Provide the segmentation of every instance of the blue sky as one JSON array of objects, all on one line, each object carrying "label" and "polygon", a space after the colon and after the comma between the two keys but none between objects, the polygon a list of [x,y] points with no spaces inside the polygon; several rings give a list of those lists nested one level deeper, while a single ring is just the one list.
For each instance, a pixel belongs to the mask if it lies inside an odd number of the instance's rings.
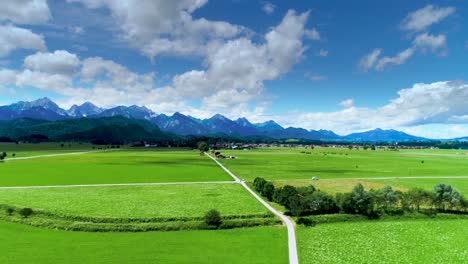
[{"label": "blue sky", "polygon": [[103,108],[118,105],[145,105],[158,113],[170,114],[177,111],[203,118],[220,113],[232,118],[246,117],[255,122],[273,119],[285,126],[297,126],[309,129],[331,129],[341,134],[381,127],[398,129],[418,135],[438,138],[468,136],[468,97],[467,72],[468,51],[467,4],[461,1],[319,1],[179,0],[170,1],[114,0],[35,0],[6,2],[0,12],[0,105],[47,96],[65,107],[90,101]]}]

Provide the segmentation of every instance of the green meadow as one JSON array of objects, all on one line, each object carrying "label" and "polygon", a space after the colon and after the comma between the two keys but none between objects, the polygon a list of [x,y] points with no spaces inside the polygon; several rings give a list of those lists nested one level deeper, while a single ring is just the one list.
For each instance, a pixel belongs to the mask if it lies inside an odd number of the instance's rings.
[{"label": "green meadow", "polygon": [[312,228],[299,227],[297,231],[300,262],[305,264],[310,263],[465,263],[468,258],[468,251],[466,246],[468,242],[468,220],[405,220],[403,221],[370,221],[347,223],[349,222],[318,225]]},{"label": "green meadow", "polygon": [[24,160],[6,161],[0,164],[0,186],[28,186],[51,185],[92,184],[131,183],[176,182],[228,181],[232,179],[227,175],[214,163],[205,157],[199,155],[196,151],[186,150],[162,151],[158,150],[152,151],[131,149],[125,150],[98,152],[76,155],[48,157]]},{"label": "green meadow", "polygon": [[[318,147],[314,149],[296,148],[266,148],[250,150],[235,150],[223,151],[224,154],[238,157],[231,160],[220,160],[223,164],[241,178],[251,181],[257,177],[262,177],[268,180],[272,180],[276,186],[288,185],[305,186],[312,184],[321,190],[331,193],[348,192],[358,183],[363,184],[366,189],[379,189],[388,184],[399,190],[405,190],[416,187],[432,190],[435,185],[439,183],[451,184],[463,194],[468,195],[468,150],[402,150],[398,151],[382,150],[365,150]],[[415,177],[410,179],[394,178],[396,177]],[[314,176],[318,177],[319,181],[311,181]]]},{"label": "green meadow", "polygon": [[33,263],[37,264],[56,263],[179,263],[286,263],[288,259],[287,242],[287,234],[285,228],[279,227],[267,227],[241,228],[230,230],[155,232],[133,233],[102,233],[74,232],[45,229],[0,221],[0,247],[3,251],[0,255],[0,263]]},{"label": "green meadow", "polygon": [[[468,176],[468,156],[465,151],[453,150],[404,150],[396,151],[352,149],[328,148],[318,147],[312,150],[303,148],[268,148],[248,150],[223,151],[223,154],[237,156],[237,159],[221,161],[229,168],[240,177],[250,181],[257,177],[262,177],[268,180],[309,179],[316,176],[322,179],[351,178],[393,177],[404,176]],[[302,152],[309,152],[312,154],[300,153]]]},{"label": "green meadow", "polygon": [[43,155],[54,154],[58,154],[74,152],[84,152],[89,151],[98,150],[99,146],[94,145],[87,143],[57,143],[47,143],[27,144],[5,143],[0,143],[0,152],[5,152],[8,154],[8,158],[12,158],[12,154],[15,154],[15,157],[26,157]]},{"label": "green meadow", "polygon": [[266,214],[268,210],[263,206],[238,184],[184,184],[179,185],[134,186],[110,187],[51,188],[41,189],[16,189],[0,190],[0,204],[5,204],[19,208],[30,207],[36,210],[44,211],[64,216],[73,216],[107,218],[153,218],[160,217],[164,218],[177,217],[202,217],[209,209],[217,209],[222,216],[239,215]]}]

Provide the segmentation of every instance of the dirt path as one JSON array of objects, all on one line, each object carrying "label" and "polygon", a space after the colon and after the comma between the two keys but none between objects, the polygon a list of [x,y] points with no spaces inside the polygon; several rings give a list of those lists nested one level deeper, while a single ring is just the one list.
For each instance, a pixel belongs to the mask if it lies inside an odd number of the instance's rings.
[{"label": "dirt path", "polygon": [[261,203],[269,210],[278,217],[279,217],[286,226],[288,231],[288,238],[289,260],[289,264],[298,264],[298,258],[296,240],[295,229],[295,225],[293,221],[271,206],[264,200],[253,191],[245,182],[240,180],[237,176],[230,171],[216,159],[207,153],[205,154],[210,158],[216,163],[227,173],[233,178],[235,183],[239,183]]},{"label": "dirt path", "polygon": [[76,155],[80,155],[92,153],[101,152],[116,151],[115,149],[113,150],[101,150],[93,151],[77,152],[63,153],[55,154],[51,154],[32,156],[25,157],[9,158],[8,158],[3,161],[8,161],[25,160],[41,158],[52,157],[63,156]]}]

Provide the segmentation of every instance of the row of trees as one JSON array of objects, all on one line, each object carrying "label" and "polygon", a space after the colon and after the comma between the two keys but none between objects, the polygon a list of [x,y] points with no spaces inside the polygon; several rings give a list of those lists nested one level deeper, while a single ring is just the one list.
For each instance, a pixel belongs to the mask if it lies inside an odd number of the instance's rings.
[{"label": "row of trees", "polygon": [[406,192],[394,191],[390,185],[378,190],[371,190],[367,191],[362,184],[356,185],[350,193],[339,193],[334,196],[318,190],[312,185],[305,187],[296,187],[287,185],[283,187],[276,188],[272,183],[262,178],[256,178],[253,183],[255,189],[263,196],[269,200],[282,205],[294,216],[301,216],[319,214],[332,214],[336,213],[359,214],[371,217],[376,217],[382,214],[391,214],[396,212],[411,211],[419,211],[423,209],[436,209],[440,211],[455,210],[462,211],[466,211],[468,207],[468,202],[461,194],[450,185],[446,184],[439,184],[434,187],[433,191],[428,191],[417,187]]}]

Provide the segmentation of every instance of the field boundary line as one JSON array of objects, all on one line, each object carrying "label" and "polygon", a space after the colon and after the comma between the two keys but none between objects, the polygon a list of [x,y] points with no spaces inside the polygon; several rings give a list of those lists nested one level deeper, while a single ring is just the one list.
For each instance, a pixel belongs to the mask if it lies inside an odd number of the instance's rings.
[{"label": "field boundary line", "polygon": [[185,185],[208,184],[232,184],[237,183],[232,181],[209,181],[207,182],[171,182],[149,183],[134,183],[100,184],[88,184],[66,185],[59,185],[37,186],[0,186],[0,190],[19,189],[39,189],[60,188],[72,188],[95,187],[109,187],[142,186],[147,186],[170,185]]},{"label": "field boundary line", "polygon": [[25,160],[40,158],[55,157],[60,156],[79,155],[87,154],[92,153],[103,152],[118,151],[114,149],[115,150],[99,150],[93,151],[77,152],[63,153],[51,154],[32,156],[26,157],[8,158],[3,161],[6,161]]},{"label": "field boundary line", "polygon": [[295,230],[294,222],[283,214],[274,208],[270,205],[253,191],[245,182],[241,180],[216,159],[207,153],[204,153],[223,169],[227,173],[234,179],[234,183],[238,183],[241,185],[253,196],[261,203],[270,211],[274,214],[281,219],[282,222],[286,225],[288,233],[288,239],[289,261],[290,264],[299,264],[297,250]]}]

